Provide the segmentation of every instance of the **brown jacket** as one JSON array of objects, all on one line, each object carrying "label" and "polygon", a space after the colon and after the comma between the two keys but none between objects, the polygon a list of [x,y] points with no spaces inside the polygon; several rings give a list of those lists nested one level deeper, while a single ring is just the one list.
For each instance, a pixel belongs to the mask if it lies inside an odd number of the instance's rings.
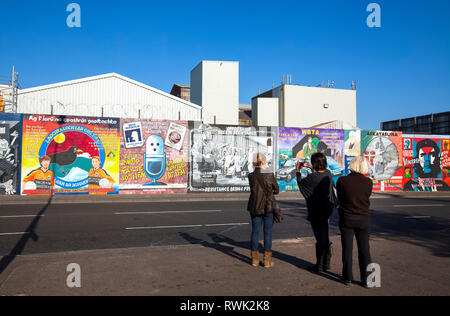
[{"label": "brown jacket", "polygon": [[[261,168],[257,167],[254,172],[248,175],[251,193],[249,198],[247,210],[249,211],[252,216],[258,216],[266,214],[266,210],[270,212],[273,210],[267,208],[267,203],[268,199],[274,200],[273,195],[279,194],[279,189],[278,184],[275,177],[273,173],[269,172],[261,172]],[[259,182],[254,178],[259,176]],[[264,188],[261,187],[260,182],[264,182],[262,184]]]}]

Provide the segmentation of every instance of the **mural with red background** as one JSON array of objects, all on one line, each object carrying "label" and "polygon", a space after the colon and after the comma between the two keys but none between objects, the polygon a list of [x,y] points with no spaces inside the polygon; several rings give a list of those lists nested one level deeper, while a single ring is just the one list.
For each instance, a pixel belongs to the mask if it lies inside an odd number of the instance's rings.
[{"label": "mural with red background", "polygon": [[403,159],[404,167],[403,178],[405,191],[450,191],[450,139],[441,136],[419,135],[403,135]]}]

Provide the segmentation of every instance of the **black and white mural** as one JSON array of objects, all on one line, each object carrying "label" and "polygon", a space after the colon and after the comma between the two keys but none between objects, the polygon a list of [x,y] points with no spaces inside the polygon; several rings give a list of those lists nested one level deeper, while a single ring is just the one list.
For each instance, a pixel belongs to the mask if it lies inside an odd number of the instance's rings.
[{"label": "black and white mural", "polygon": [[275,166],[276,138],[276,128],[263,128],[202,124],[198,122],[189,122],[190,137],[189,182],[189,192],[242,192],[249,191],[248,174],[253,171],[253,155],[259,152],[266,154],[269,167]]},{"label": "black and white mural", "polygon": [[21,129],[21,116],[16,114],[0,114],[0,195],[12,195],[17,194],[19,182],[20,155]]}]

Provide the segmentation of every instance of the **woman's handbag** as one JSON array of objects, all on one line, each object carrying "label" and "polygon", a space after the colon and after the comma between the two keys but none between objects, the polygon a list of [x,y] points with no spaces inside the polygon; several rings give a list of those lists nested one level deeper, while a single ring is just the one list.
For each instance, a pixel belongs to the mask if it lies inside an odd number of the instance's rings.
[{"label": "woman's handbag", "polygon": [[268,212],[272,211],[274,219],[274,222],[279,223],[283,220],[283,216],[282,211],[280,205],[272,195],[272,199],[268,194],[265,189],[264,182],[261,182],[261,179],[255,174],[254,173],[254,177],[262,188],[265,195],[266,195]]},{"label": "woman's handbag", "polygon": [[282,211],[279,204],[276,200],[272,201],[271,200],[272,206],[272,210],[274,218],[274,222],[279,223],[283,220],[283,216]]}]

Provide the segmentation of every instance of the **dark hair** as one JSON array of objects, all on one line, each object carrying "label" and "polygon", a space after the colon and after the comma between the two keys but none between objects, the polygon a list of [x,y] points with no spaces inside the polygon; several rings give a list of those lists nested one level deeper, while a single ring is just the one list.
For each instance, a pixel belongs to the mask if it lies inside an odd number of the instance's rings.
[{"label": "dark hair", "polygon": [[316,153],[311,156],[311,162],[314,170],[318,171],[327,169],[327,161],[326,156],[322,153]]}]

